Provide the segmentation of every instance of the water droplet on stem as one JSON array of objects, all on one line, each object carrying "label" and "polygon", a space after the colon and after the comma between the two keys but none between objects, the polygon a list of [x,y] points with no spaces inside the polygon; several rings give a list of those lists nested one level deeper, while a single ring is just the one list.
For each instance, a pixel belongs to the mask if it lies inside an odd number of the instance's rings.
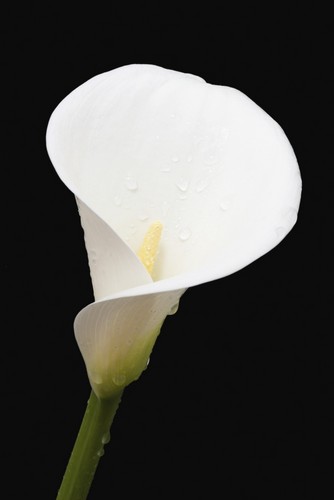
[{"label": "water droplet on stem", "polygon": [[101,441],[103,445],[109,443],[110,439],[110,432],[108,431],[104,434],[103,435]]}]

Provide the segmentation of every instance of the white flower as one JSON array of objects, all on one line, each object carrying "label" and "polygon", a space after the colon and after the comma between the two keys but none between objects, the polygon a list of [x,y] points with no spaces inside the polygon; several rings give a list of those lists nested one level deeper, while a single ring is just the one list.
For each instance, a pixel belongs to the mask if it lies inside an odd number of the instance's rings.
[{"label": "white flower", "polygon": [[[129,65],[94,77],[75,90],[61,102],[51,116],[47,132],[47,147],[52,162],[62,180],[76,196],[82,221],[96,302],[82,309],[75,321],[75,335],[86,364],[91,384],[98,397],[106,397],[137,378],[146,366],[150,353],[165,317],[174,310],[181,296],[188,287],[226,276],[244,267],[276,246],[290,230],[296,221],[301,192],[301,179],[295,155],[284,133],[277,123],[244,94],[232,88],[207,84],[201,78],[149,65]],[[163,227],[158,253],[148,248],[148,258],[155,261],[152,277],[137,255],[148,229],[157,220]]]}]

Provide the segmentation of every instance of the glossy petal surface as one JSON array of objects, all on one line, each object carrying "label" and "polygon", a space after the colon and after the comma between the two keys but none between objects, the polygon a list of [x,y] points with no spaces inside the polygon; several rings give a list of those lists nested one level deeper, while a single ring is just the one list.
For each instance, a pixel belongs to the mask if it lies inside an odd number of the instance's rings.
[{"label": "glossy petal surface", "polygon": [[[76,89],[59,104],[50,120],[47,136],[48,152],[58,174],[77,197],[83,224],[95,295],[98,302],[86,307],[79,315],[75,325],[76,337],[90,373],[96,373],[96,358],[101,366],[100,378],[106,377],[119,362],[115,352],[121,338],[146,337],[158,329],[171,307],[188,287],[228,275],[251,263],[277,245],[296,223],[301,191],[299,168],[292,148],[282,129],[273,119],[244,94],[232,88],[207,84],[201,78],[149,65],[130,65],[97,76]],[[163,229],[159,254],[154,270],[153,281],[136,256],[149,225],[156,220],[162,221]],[[103,360],[96,352],[105,352]],[[127,382],[134,377],[124,374]]]}]

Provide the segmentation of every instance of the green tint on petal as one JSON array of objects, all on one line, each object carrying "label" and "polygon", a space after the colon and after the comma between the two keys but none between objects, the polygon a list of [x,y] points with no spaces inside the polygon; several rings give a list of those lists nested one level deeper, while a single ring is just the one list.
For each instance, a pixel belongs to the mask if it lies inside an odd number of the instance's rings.
[{"label": "green tint on petal", "polygon": [[148,359],[162,324],[168,314],[172,314],[182,295],[185,290],[175,290],[170,292],[142,295],[131,297],[123,297],[115,299],[96,302],[83,309],[76,318],[74,327],[77,341],[85,361],[88,373],[93,389],[98,396],[105,398],[138,378],[147,365]]}]

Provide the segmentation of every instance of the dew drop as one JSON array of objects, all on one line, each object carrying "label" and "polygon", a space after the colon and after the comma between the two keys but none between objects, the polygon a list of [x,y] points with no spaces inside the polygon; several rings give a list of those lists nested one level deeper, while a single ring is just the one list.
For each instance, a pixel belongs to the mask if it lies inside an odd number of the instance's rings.
[{"label": "dew drop", "polygon": [[164,173],[167,173],[171,171],[170,167],[169,166],[166,166],[162,167],[160,171]]},{"label": "dew drop", "polygon": [[112,381],[113,381],[115,385],[120,386],[121,386],[125,385],[126,379],[126,375],[123,373],[117,373],[112,377]]},{"label": "dew drop", "polygon": [[95,264],[97,260],[97,252],[94,250],[90,250],[89,253],[89,259],[91,263]]},{"label": "dew drop", "polygon": [[167,201],[164,201],[162,204],[162,208],[163,214],[165,217],[168,212],[170,205]]},{"label": "dew drop", "polygon": [[138,184],[136,180],[132,177],[127,177],[125,181],[126,186],[129,191],[137,191],[138,187]]},{"label": "dew drop", "polygon": [[110,433],[108,430],[107,432],[103,434],[101,441],[103,445],[109,443],[110,439]]},{"label": "dew drop", "polygon": [[229,134],[229,130],[227,128],[223,127],[220,132],[220,138],[223,143],[228,139]]},{"label": "dew drop", "polygon": [[179,306],[179,302],[176,302],[171,308],[168,314],[170,315],[174,315],[178,310]]},{"label": "dew drop", "polygon": [[136,226],[134,224],[130,224],[129,229],[129,233],[130,235],[134,235],[136,232]]},{"label": "dew drop", "polygon": [[227,198],[223,200],[219,203],[219,207],[222,211],[226,211],[230,208],[231,204],[231,201]]},{"label": "dew drop", "polygon": [[178,234],[180,240],[182,241],[186,241],[190,238],[191,234],[191,230],[187,227],[181,228]]},{"label": "dew drop", "polygon": [[148,215],[144,214],[140,214],[138,218],[139,218],[140,221],[146,221],[148,219]]},{"label": "dew drop", "polygon": [[146,368],[147,368],[150,362],[150,357],[149,357],[146,364]]},{"label": "dew drop", "polygon": [[190,155],[188,156],[186,161],[189,163],[192,161],[192,156]]},{"label": "dew drop", "polygon": [[208,165],[212,165],[216,163],[217,163],[218,160],[217,159],[216,155],[212,154],[210,154],[205,158],[204,162]]},{"label": "dew drop", "polygon": [[148,268],[150,268],[153,263],[153,258],[147,259],[149,258],[145,259],[145,266]]},{"label": "dew drop", "polygon": [[177,187],[180,191],[185,192],[188,190],[189,185],[189,181],[185,179],[180,179],[176,184]]},{"label": "dew drop", "polygon": [[294,207],[290,207],[287,212],[286,215],[286,220],[287,220],[289,225],[293,226],[296,223],[297,219],[297,211]]},{"label": "dew drop", "polygon": [[90,380],[95,384],[98,385],[102,384],[103,380],[100,374],[99,374],[95,372],[90,372],[89,375]]},{"label": "dew drop", "polygon": [[196,186],[196,192],[199,193],[203,191],[208,187],[209,183],[210,182],[206,179],[201,179],[203,180],[199,180]]},{"label": "dew drop", "polygon": [[173,156],[171,159],[171,160],[173,163],[177,163],[179,161],[179,157],[177,156]]},{"label": "dew drop", "polygon": [[103,447],[97,451],[97,453],[98,457],[102,457],[104,455],[104,451]]},{"label": "dew drop", "polygon": [[285,234],[286,236],[286,232],[287,232],[285,227],[281,226],[277,227],[276,226],[275,230],[277,237],[280,239],[284,238]]}]

